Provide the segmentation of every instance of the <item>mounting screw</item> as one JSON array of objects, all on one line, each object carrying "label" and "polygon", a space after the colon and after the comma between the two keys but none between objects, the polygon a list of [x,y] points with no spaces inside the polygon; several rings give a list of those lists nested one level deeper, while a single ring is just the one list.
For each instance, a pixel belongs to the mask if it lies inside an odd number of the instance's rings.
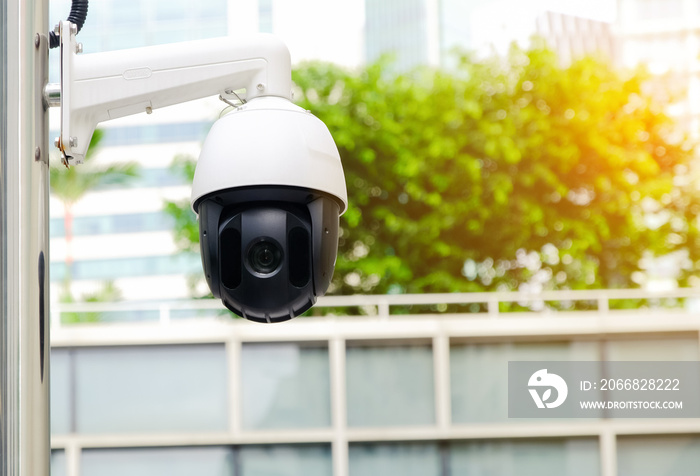
[{"label": "mounting screw", "polygon": [[77,147],[78,143],[78,141],[77,137],[70,137],[69,140],[69,144],[71,148]]},{"label": "mounting screw", "polygon": [[153,111],[151,106],[147,106],[145,110],[146,113],[148,114],[152,114]]},{"label": "mounting screw", "polygon": [[36,146],[34,155],[35,161],[40,161],[41,159],[41,150],[38,146],[37,148]]},{"label": "mounting screw", "polygon": [[81,43],[77,43],[76,48],[76,54],[80,54],[83,53],[83,44]]},{"label": "mounting screw", "polygon": [[71,22],[70,29],[72,35],[77,35],[78,32],[77,25]]},{"label": "mounting screw", "polygon": [[39,33],[35,34],[34,43],[35,47],[37,48],[40,46],[41,40]]},{"label": "mounting screw", "polygon": [[259,91],[263,91],[265,89],[265,85],[263,83],[259,83],[257,86],[257,90]]}]

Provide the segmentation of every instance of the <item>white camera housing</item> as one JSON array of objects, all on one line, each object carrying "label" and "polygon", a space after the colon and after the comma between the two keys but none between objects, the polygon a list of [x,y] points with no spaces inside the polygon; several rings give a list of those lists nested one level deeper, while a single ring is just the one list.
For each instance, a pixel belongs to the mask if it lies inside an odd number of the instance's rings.
[{"label": "white camera housing", "polygon": [[203,145],[196,169],[192,191],[192,207],[197,212],[195,205],[200,198],[211,193],[236,187],[267,186],[273,185],[303,188],[325,193],[335,198],[340,205],[340,214],[347,208],[347,195],[345,181],[339,154],[328,128],[315,116],[286,99],[277,97],[261,97],[250,101],[218,120],[212,127]]},{"label": "white camera housing", "polygon": [[206,280],[212,292],[232,311],[248,319],[261,322],[277,322],[287,320],[308,310],[329,286],[337,254],[339,217],[347,207],[347,194],[338,150],[326,126],[314,116],[283,98],[261,97],[250,101],[217,121],[206,138],[196,167],[191,200],[193,209],[199,216],[201,253]]},{"label": "white camera housing", "polygon": [[347,209],[347,194],[339,152],[325,124],[291,102],[291,63],[287,47],[273,35],[231,37],[84,55],[75,38],[76,31],[68,21],[60,23],[61,68],[60,100],[61,112],[61,135],[56,142],[67,165],[82,163],[97,123],[213,95],[240,100],[242,90],[247,101],[217,121],[205,141],[196,169],[191,198],[192,209],[199,215],[203,267],[210,289],[229,309],[251,320],[271,323],[288,319],[306,311],[329,286],[337,252],[339,216]]}]

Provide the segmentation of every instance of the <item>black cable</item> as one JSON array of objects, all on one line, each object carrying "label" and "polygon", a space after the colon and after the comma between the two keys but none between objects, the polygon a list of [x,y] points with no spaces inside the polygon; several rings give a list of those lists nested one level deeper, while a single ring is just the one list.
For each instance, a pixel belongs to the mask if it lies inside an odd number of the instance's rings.
[{"label": "black cable", "polygon": [[[69,22],[74,23],[77,27],[77,31],[80,32],[86,19],[88,11],[88,0],[72,0],[71,11],[67,19]],[[51,31],[49,34],[50,43],[49,44],[50,48],[55,48],[59,46],[60,42],[59,36],[55,31]]]}]

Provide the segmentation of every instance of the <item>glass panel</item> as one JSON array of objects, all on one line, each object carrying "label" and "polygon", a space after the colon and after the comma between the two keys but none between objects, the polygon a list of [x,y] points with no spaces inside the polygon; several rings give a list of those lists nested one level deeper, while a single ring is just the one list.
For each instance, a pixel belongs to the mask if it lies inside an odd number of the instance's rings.
[{"label": "glass panel", "polygon": [[215,447],[191,448],[154,448],[132,449],[91,449],[83,450],[81,454],[81,476],[208,476],[228,476],[234,474],[233,453],[231,448]]},{"label": "glass panel", "polygon": [[214,431],[227,429],[227,369],[224,345],[185,345],[179,346],[127,347],[75,349],[77,428],[78,433],[190,431]]},{"label": "glass panel", "polygon": [[[193,9],[195,17],[199,19],[207,19],[207,24],[211,27],[216,27],[225,26],[228,9],[228,2],[225,0],[209,0],[205,2],[196,2],[191,5]],[[224,25],[218,25],[216,21],[223,24]]]},{"label": "glass panel", "polygon": [[258,5],[258,31],[262,33],[273,33],[273,11],[272,0],[259,0]]},{"label": "glass panel", "polygon": [[50,465],[50,476],[64,476],[67,474],[66,467],[66,458],[64,450],[54,450],[51,452]]},{"label": "glass panel", "polygon": [[70,350],[68,349],[56,348],[51,350],[50,357],[50,389],[51,421],[51,434],[66,434],[71,432],[71,423],[72,419],[71,410],[71,387]]},{"label": "glass panel", "polygon": [[441,459],[438,445],[429,443],[404,443],[400,444],[361,444],[351,445],[349,449],[349,476],[384,475],[423,476],[442,476]]},{"label": "glass panel", "polygon": [[130,25],[145,17],[145,4],[139,0],[119,0],[118,5],[117,2],[113,2],[111,6],[113,26],[117,30],[125,25]]},{"label": "glass panel", "polygon": [[175,20],[187,18],[190,2],[186,0],[162,0],[158,1],[152,2],[152,14],[150,20],[157,24],[169,20]]},{"label": "glass panel", "polygon": [[[72,230],[73,236],[112,234],[159,231],[171,231],[175,224],[173,218],[164,212],[152,212],[150,213],[129,214],[73,217]],[[154,186],[157,182],[164,186],[172,184],[163,169],[157,169],[147,173],[142,173],[143,187]],[[52,218],[50,224],[51,237],[65,237],[65,224],[63,218]],[[133,181],[128,185],[133,186]]]},{"label": "glass panel", "polygon": [[698,338],[667,338],[665,339],[623,340],[613,340],[605,342],[606,360],[615,361],[697,361],[699,356],[698,349]]},{"label": "glass panel", "polygon": [[394,346],[376,347],[352,346],[347,348],[346,362],[348,426],[421,425],[433,424],[435,420],[434,405],[434,383],[432,349],[427,346]]},{"label": "glass panel", "polygon": [[594,342],[553,342],[549,343],[470,344],[453,345],[450,350],[450,373],[452,408],[452,422],[457,423],[504,421],[508,419],[508,394],[507,389],[508,361],[534,361],[541,360],[564,361],[572,360],[583,361],[599,360],[598,344]]},{"label": "glass panel", "polygon": [[[198,253],[185,252],[174,255],[136,257],[130,258],[85,260],[73,262],[71,278],[76,279],[108,280],[121,277],[150,276],[177,274],[201,273],[201,259]],[[65,262],[55,262],[51,263],[51,281],[56,282],[64,280],[67,272]]]},{"label": "glass panel", "polygon": [[575,439],[570,440],[510,441],[491,441],[456,443],[452,444],[449,459],[451,474],[458,475],[506,475],[529,476],[594,476],[600,474],[600,463],[598,449],[598,441],[594,439]]},{"label": "glass panel", "polygon": [[326,445],[285,445],[281,446],[251,446],[241,447],[238,452],[238,466],[241,470],[235,475],[246,476],[332,476],[332,466],[330,446]]},{"label": "glass panel", "polygon": [[664,436],[662,437],[618,437],[617,446],[618,476],[696,476],[700,467],[700,436]]},{"label": "glass panel", "polygon": [[241,353],[242,391],[242,419],[244,427],[253,429],[272,428],[291,428],[326,427],[330,426],[330,381],[328,349],[323,347],[306,347],[293,343],[243,344]]}]

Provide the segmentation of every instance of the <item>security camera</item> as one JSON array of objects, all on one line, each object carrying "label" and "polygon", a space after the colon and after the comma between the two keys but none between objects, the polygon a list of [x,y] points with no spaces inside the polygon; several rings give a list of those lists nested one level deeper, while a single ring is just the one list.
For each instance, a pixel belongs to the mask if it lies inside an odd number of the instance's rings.
[{"label": "security camera", "polygon": [[212,292],[228,309],[248,319],[261,322],[277,322],[287,320],[308,310],[328,288],[332,276],[337,253],[339,216],[345,210],[347,201],[344,177],[337,148],[326,126],[314,116],[283,98],[264,97],[253,100],[215,122],[205,141],[196,168],[192,193],[192,207],[199,216],[201,254],[206,280]]},{"label": "security camera", "polygon": [[230,310],[252,321],[281,322],[307,311],[326,292],[332,277],[337,252],[339,216],[347,209],[347,194],[339,153],[326,126],[319,119],[291,102],[291,63],[287,47],[271,34],[221,38],[85,55],[75,40],[76,29],[62,21],[59,27],[61,54],[61,85],[47,85],[45,95],[48,105],[61,107],[61,136],[55,140],[67,166],[82,163],[95,127],[100,122],[217,94],[224,100],[241,100],[242,104],[216,122],[205,140],[195,172],[191,204],[199,220],[202,261],[206,280],[213,294]]}]

